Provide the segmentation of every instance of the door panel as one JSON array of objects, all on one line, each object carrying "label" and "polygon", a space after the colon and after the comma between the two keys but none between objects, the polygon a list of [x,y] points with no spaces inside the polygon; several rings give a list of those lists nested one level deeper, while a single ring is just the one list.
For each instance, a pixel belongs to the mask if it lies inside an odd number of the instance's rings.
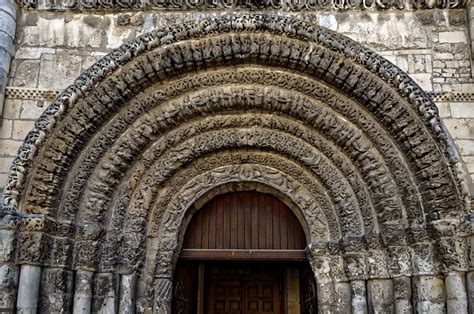
[{"label": "door panel", "polygon": [[241,314],[242,310],[242,306],[241,297],[242,293],[241,284],[239,281],[214,281],[210,283],[209,292],[209,298],[208,309],[207,313],[212,314]]},{"label": "door panel", "polygon": [[178,263],[174,273],[173,284],[173,293],[172,314],[189,314],[196,313],[195,307],[196,303],[196,297],[195,292],[197,288],[197,264],[189,262],[182,262]]},{"label": "door panel", "polygon": [[280,314],[282,305],[282,284],[284,271],[283,266],[274,267],[270,266],[263,267],[261,263],[257,266],[245,266],[233,264],[216,265],[209,267],[210,271],[206,278],[207,300],[207,313],[214,314]]},{"label": "door panel", "polygon": [[243,295],[244,305],[244,309],[243,313],[248,314],[280,314],[281,301],[280,288],[280,284],[279,280],[254,281],[245,281]]}]

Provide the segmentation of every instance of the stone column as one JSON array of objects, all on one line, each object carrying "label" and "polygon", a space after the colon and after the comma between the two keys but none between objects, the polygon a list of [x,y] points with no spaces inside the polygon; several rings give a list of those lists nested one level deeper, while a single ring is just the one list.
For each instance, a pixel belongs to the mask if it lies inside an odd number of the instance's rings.
[{"label": "stone column", "polygon": [[334,309],[336,313],[349,313],[350,311],[351,293],[351,285],[347,282],[335,282],[334,284],[335,296],[335,309]]},{"label": "stone column", "polygon": [[353,280],[350,282],[351,290],[351,313],[356,314],[364,314],[368,313],[366,285],[365,280]]},{"label": "stone column", "polygon": [[465,274],[462,272],[451,272],[445,275],[446,296],[447,306],[447,312],[450,313],[463,314],[468,313],[468,302],[467,298],[466,287]]},{"label": "stone column", "polygon": [[350,300],[351,294],[350,285],[347,279],[344,268],[344,261],[342,256],[338,255],[339,251],[337,248],[332,247],[329,253],[328,259],[330,263],[331,274],[330,278],[334,283],[334,304],[333,311],[337,313],[345,313],[350,312]]},{"label": "stone column", "polygon": [[394,291],[394,297],[395,313],[400,314],[409,314],[413,312],[411,302],[412,294],[411,281],[410,277],[406,276],[401,276],[393,279]]},{"label": "stone column", "polygon": [[152,311],[153,304],[149,294],[147,290],[151,290],[150,287],[153,287],[153,278],[149,274],[145,272],[141,272],[137,279],[136,302],[136,311],[139,313],[144,313]]},{"label": "stone column", "polygon": [[155,301],[154,306],[153,313],[162,314],[171,314],[172,289],[172,278],[155,278]]},{"label": "stone column", "polygon": [[36,313],[38,308],[38,297],[41,275],[41,267],[34,265],[21,265],[20,276],[17,299],[17,313]]},{"label": "stone column", "polygon": [[136,296],[137,280],[137,276],[134,274],[121,275],[120,287],[120,291],[119,312],[122,313],[130,313],[132,314],[136,312],[136,306],[135,302]]},{"label": "stone column", "polygon": [[395,309],[394,304],[394,294],[393,283],[391,279],[371,279],[367,281],[368,308],[370,313],[393,313]]},{"label": "stone column", "polygon": [[118,306],[118,298],[117,300],[119,284],[118,283],[118,275],[111,273],[97,273],[95,277],[94,284],[92,303],[92,312],[109,313],[116,313]]},{"label": "stone column", "polygon": [[78,270],[76,273],[73,311],[74,314],[85,314],[91,312],[92,296],[93,280],[93,272],[84,270]]},{"label": "stone column", "polygon": [[444,281],[441,276],[431,275],[420,275],[412,278],[413,290],[413,297],[414,309],[417,313],[436,314],[441,314],[446,312],[445,304],[445,300]]},{"label": "stone column", "polygon": [[318,310],[319,313],[334,313],[335,297],[335,287],[331,273],[331,263],[330,259],[327,255],[327,243],[311,243],[306,249],[311,267],[316,278],[317,288]]},{"label": "stone column", "polygon": [[8,230],[0,230],[0,249],[1,247],[0,256],[0,295],[2,296],[0,299],[0,312],[13,312],[15,307],[16,298],[18,282],[18,276],[19,268],[14,264],[15,235],[14,231]]},{"label": "stone column", "polygon": [[39,313],[64,313],[69,312],[73,301],[73,272],[62,268],[46,268],[42,270],[41,279],[41,288],[39,302]]},{"label": "stone column", "polygon": [[368,311],[366,281],[367,277],[367,263],[365,246],[361,239],[353,238],[355,239],[347,239],[345,243],[345,251],[344,258],[346,274],[350,281],[351,291],[351,313],[368,313]]},{"label": "stone column", "polygon": [[[473,1],[469,1],[467,7],[466,6],[468,20],[468,24],[469,28],[468,28],[470,40],[470,45],[471,59],[473,59],[474,61],[474,3]],[[474,66],[471,70],[473,77],[474,75]]]},{"label": "stone column", "polygon": [[467,273],[466,278],[467,290],[469,309],[469,313],[474,313],[474,271],[471,271]]},{"label": "stone column", "polygon": [[322,282],[317,280],[317,291],[318,309],[318,313],[333,313],[333,310],[335,302],[335,287],[333,281],[324,281]]},{"label": "stone column", "polygon": [[14,56],[14,42],[16,30],[16,12],[15,5],[13,0],[0,0],[0,21],[3,21],[0,25],[0,119],[3,114],[3,107],[5,96],[5,90],[8,79],[8,75],[10,68],[11,60]]}]

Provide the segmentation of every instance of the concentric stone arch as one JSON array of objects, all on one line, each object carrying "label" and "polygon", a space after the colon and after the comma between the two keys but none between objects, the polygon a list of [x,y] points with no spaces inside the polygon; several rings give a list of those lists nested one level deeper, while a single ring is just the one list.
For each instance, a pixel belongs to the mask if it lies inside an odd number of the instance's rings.
[{"label": "concentric stone arch", "polygon": [[[344,311],[366,301],[365,296],[382,291],[394,298],[369,300],[374,309],[393,306],[400,311],[428,305],[431,311],[442,311],[445,299],[418,290],[413,305],[410,296],[400,294],[413,281],[414,286],[443,285],[441,274],[446,273],[446,290],[468,272],[468,237],[472,234],[467,190],[454,145],[429,97],[402,71],[372,51],[339,34],[298,19],[271,15],[231,15],[209,18],[155,30],[111,52],[86,71],[47,108],[23,143],[13,164],[4,194],[1,230],[4,247],[0,288],[6,296],[3,307],[49,311],[120,309],[152,310],[168,314],[173,263],[179,253],[179,234],[185,212],[206,189],[194,190],[191,182],[209,181],[210,186],[235,170],[238,175],[222,183],[252,181],[277,189],[266,173],[297,182],[302,188],[281,190],[298,208],[307,226],[327,232],[309,230],[311,237],[307,250],[319,287],[321,310]],[[137,303],[113,294],[119,289],[137,289]],[[447,302],[466,309],[465,293]],[[345,295],[347,303],[335,297]],[[39,301],[34,300],[40,286]]]}]

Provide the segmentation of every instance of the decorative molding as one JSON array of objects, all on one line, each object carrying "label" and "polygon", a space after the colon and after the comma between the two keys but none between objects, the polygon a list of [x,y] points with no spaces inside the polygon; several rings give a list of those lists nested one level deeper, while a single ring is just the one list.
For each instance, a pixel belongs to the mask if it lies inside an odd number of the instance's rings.
[{"label": "decorative molding", "polygon": [[474,93],[458,92],[438,92],[440,93],[432,92],[428,93],[428,94],[432,99],[435,102],[474,102]]},{"label": "decorative molding", "polygon": [[467,0],[437,1],[405,0],[118,0],[114,1],[110,0],[53,0],[49,1],[33,0],[15,0],[19,7],[23,9],[54,10],[77,10],[81,11],[92,10],[107,10],[111,11],[134,10],[150,10],[150,9],[179,11],[194,10],[273,10],[296,11],[325,11],[329,10],[342,11],[353,11],[357,10],[370,11],[378,10],[382,11],[391,10],[447,9],[460,8],[465,8]]},{"label": "decorative molding", "polygon": [[61,92],[58,90],[51,90],[35,88],[10,87],[9,87],[6,87],[6,97],[12,99],[36,100],[53,100]]},{"label": "decorative molding", "polygon": [[[49,90],[47,89],[31,88],[13,87],[9,86],[11,87],[6,87],[6,94],[7,98],[12,99],[37,100],[52,100],[60,94],[60,90]],[[474,102],[474,93],[460,92],[427,92],[428,96],[435,102]]]}]

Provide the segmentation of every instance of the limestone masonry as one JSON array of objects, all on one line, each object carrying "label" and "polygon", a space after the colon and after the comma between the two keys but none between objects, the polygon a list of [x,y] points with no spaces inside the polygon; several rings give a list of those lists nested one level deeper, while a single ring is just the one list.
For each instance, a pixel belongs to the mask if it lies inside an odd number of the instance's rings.
[{"label": "limestone masonry", "polygon": [[474,313],[474,3],[462,1],[274,1],[238,1],[0,0],[0,259],[0,310],[24,313],[95,312],[170,313],[175,299],[172,274],[181,249],[183,233],[196,205],[216,194],[249,189],[268,192],[289,203],[307,233],[307,256],[317,282],[319,313]]}]

